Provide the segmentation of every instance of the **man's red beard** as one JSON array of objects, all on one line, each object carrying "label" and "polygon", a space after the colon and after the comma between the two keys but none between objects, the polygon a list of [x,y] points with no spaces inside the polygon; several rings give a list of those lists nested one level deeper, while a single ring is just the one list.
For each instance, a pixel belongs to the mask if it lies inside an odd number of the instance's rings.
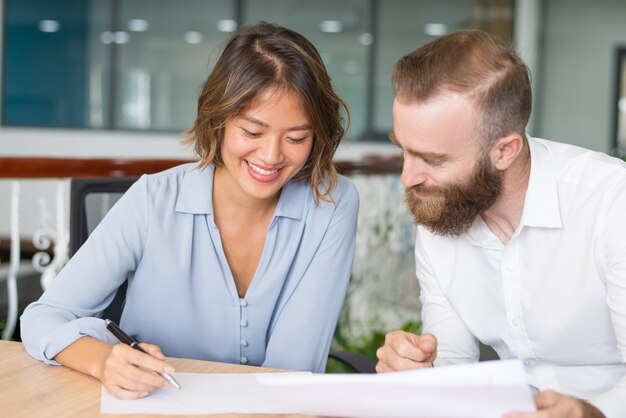
[{"label": "man's red beard", "polygon": [[[502,183],[501,174],[492,168],[488,155],[484,155],[471,175],[465,182],[451,183],[445,186],[427,188],[420,185],[405,189],[405,200],[416,224],[422,225],[438,236],[458,237],[469,231],[475,219],[491,206],[500,194]],[[424,199],[416,197],[414,193],[429,197]]]}]

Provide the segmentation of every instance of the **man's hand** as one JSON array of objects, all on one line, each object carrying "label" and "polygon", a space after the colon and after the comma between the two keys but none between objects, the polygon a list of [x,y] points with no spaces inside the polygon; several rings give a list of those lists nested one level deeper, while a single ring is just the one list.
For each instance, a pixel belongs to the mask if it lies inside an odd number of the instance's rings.
[{"label": "man's hand", "polygon": [[605,415],[592,405],[582,400],[572,397],[563,395],[551,390],[542,391],[535,395],[534,400],[537,407],[538,411],[534,413],[509,413],[504,415],[503,418],[597,418],[606,418]]},{"label": "man's hand", "polygon": [[398,330],[393,331],[386,335],[385,344],[377,350],[377,354],[378,362],[376,366],[377,373],[432,367],[437,354],[437,340],[434,335],[430,334],[417,335]]}]

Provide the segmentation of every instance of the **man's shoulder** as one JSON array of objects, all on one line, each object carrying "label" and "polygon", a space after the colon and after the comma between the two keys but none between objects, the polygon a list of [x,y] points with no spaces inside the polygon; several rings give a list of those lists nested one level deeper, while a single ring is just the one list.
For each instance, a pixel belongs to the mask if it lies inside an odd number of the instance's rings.
[{"label": "man's shoulder", "polygon": [[577,183],[588,186],[608,186],[612,184],[626,183],[626,164],[623,160],[613,157],[601,152],[591,150],[577,146],[538,138],[530,139],[546,149],[553,167],[557,182],[570,183]]}]

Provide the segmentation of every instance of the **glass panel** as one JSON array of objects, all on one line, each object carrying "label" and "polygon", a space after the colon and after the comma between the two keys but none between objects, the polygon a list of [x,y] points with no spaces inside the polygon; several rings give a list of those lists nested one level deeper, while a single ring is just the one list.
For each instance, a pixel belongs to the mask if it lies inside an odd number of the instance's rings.
[{"label": "glass panel", "polygon": [[234,12],[233,0],[123,0],[120,4],[121,8],[117,31],[106,36],[120,47],[116,69],[117,84],[114,127],[126,129],[182,131],[191,127],[196,115],[196,107],[200,86],[210,70],[209,58],[215,58],[221,44],[235,28],[232,21]]},{"label": "glass panel", "polygon": [[93,128],[110,128],[110,111],[111,89],[114,84],[111,78],[111,66],[114,44],[107,41],[106,33],[110,33],[113,25],[112,6],[112,1],[93,1],[90,10],[88,40],[89,51],[88,60],[88,78],[85,88],[85,93],[88,99],[87,118],[87,126]]},{"label": "glass panel", "polygon": [[348,138],[358,138],[363,135],[366,123],[367,57],[370,42],[367,33],[369,15],[368,8],[369,1],[363,0],[345,0],[339,1],[320,0],[313,2],[309,0],[252,0],[245,2],[244,13],[246,23],[253,23],[262,20],[292,28],[306,37],[315,45],[322,57],[332,78],[336,91],[347,103],[351,113],[351,125]]},{"label": "glass panel", "polygon": [[[88,42],[88,32],[95,15],[100,23],[108,20],[111,2],[105,1],[66,0],[52,2],[47,0],[5,0],[5,49],[3,89],[3,124],[16,126],[89,127],[88,105],[88,89],[90,73],[90,46]],[[97,14],[93,13],[96,3],[99,10]]]},{"label": "glass panel", "polygon": [[512,2],[508,0],[503,1],[493,0],[489,1],[447,0],[395,0],[391,2],[381,2],[379,17],[379,28],[376,70],[374,123],[377,140],[385,140],[392,125],[392,112],[393,92],[391,86],[391,77],[393,66],[399,58],[441,35],[460,29],[469,29],[474,28],[492,32],[506,39],[510,36],[512,24]]}]

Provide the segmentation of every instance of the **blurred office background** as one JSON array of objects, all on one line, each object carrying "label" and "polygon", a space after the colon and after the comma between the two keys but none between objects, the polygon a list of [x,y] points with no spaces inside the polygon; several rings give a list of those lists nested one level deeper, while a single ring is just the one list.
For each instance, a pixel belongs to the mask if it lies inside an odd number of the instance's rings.
[{"label": "blurred office background", "polygon": [[[443,34],[459,29],[484,29],[514,44],[533,72],[534,112],[528,130],[532,135],[617,154],[626,142],[626,0],[271,0],[0,0],[2,46],[0,106],[0,156],[49,156],[135,158],[190,158],[190,152],[179,145],[180,133],[192,125],[199,88],[230,34],[242,25],[263,20],[288,26],[308,37],[319,49],[337,90],[350,106],[352,123],[344,145],[339,149],[339,159],[358,159],[367,154],[398,154],[385,139],[392,125],[390,76],[394,62],[406,53]],[[404,211],[397,177],[373,186],[370,178],[354,178],[362,193],[362,217],[371,223],[361,229],[357,284],[370,292],[352,297],[353,317],[360,315],[373,327],[397,326],[411,319],[418,319],[412,268],[410,221]],[[41,206],[55,206],[49,182],[24,182],[21,203],[21,235],[32,235],[40,226]],[[9,227],[9,186],[0,180],[0,245],[7,242]],[[386,321],[366,316],[373,297],[391,306],[399,297],[406,301]],[[383,210],[367,212],[382,200]],[[377,193],[395,192],[384,200]],[[8,261],[0,256],[0,267]]]},{"label": "blurred office background", "polygon": [[[618,84],[617,50],[626,45],[626,2],[617,0],[383,0],[77,0],[3,0],[2,127],[55,128],[125,132],[178,133],[189,127],[194,119],[197,91],[231,32],[243,24],[265,20],[294,28],[309,38],[320,50],[340,94],[347,100],[353,115],[349,141],[384,141],[391,126],[391,102],[390,75],[394,62],[403,54],[440,35],[457,29],[476,28],[491,32],[517,44],[533,71],[535,106],[531,134],[610,152],[624,137],[624,128],[619,132],[619,101],[624,95]],[[3,154],[12,152],[3,146]]]}]

